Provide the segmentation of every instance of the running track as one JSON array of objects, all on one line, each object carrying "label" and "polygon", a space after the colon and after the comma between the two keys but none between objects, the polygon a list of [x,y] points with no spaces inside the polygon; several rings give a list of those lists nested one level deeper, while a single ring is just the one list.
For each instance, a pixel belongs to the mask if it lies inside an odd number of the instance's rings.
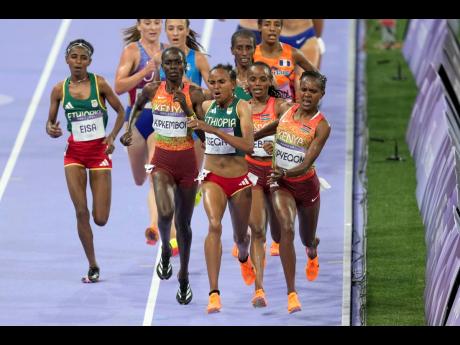
[{"label": "running track", "polygon": [[[154,272],[158,246],[151,247],[144,244],[144,230],[148,222],[146,203],[147,185],[136,187],[132,179],[126,151],[118,142],[114,156],[112,208],[108,224],[102,228],[92,225],[98,262],[101,267],[101,282],[97,284],[82,284],[79,279],[87,270],[86,260],[77,234],[74,212],[67,190],[63,169],[63,153],[67,136],[52,140],[44,131],[52,86],[69,74],[63,51],[70,40],[83,37],[95,46],[91,71],[103,76],[113,85],[114,75],[122,47],[121,29],[131,25],[135,20],[72,20],[67,31],[63,31],[63,44],[57,47],[57,63],[49,65],[50,73],[34,113],[30,108],[30,128],[25,127],[23,146],[17,139],[61,24],[61,20],[0,20],[0,37],[4,47],[11,47],[0,56],[0,175],[0,278],[0,325],[334,325],[349,324],[349,270],[342,268],[348,265],[349,250],[344,250],[345,229],[349,228],[346,211],[350,201],[346,157],[351,151],[347,143],[347,110],[351,107],[350,53],[354,44],[353,22],[349,20],[326,20],[324,36],[327,49],[321,70],[329,79],[322,108],[332,125],[332,134],[317,163],[318,174],[328,180],[333,188],[322,193],[318,235],[321,239],[319,251],[321,270],[316,282],[306,281],[304,270],[306,255],[296,233],[297,270],[296,283],[303,310],[292,315],[288,315],[285,282],[279,257],[268,257],[264,282],[269,305],[265,308],[255,310],[250,302],[254,289],[243,284],[237,261],[231,256],[232,240],[229,213],[224,217],[223,250],[220,284],[223,308],[220,314],[207,315],[208,280],[204,258],[203,245],[207,230],[206,216],[201,203],[196,209],[192,220],[193,240],[190,267],[190,279],[195,298],[189,306],[181,306],[176,301],[178,258],[173,258],[174,275],[171,279],[160,283]],[[209,42],[210,64],[233,62],[230,52],[230,36],[236,26],[237,20],[214,21]],[[192,20],[191,27],[203,36],[205,20]],[[111,109],[109,127],[113,125],[114,113]],[[59,117],[63,129],[64,117],[60,108]],[[16,141],[17,161],[12,152]]]}]

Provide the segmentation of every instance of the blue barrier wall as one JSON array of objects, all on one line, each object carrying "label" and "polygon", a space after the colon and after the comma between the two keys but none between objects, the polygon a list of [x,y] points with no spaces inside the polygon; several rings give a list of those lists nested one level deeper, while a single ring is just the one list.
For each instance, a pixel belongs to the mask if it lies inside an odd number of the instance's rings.
[{"label": "blue barrier wall", "polygon": [[403,48],[403,53],[415,78],[419,91],[412,112],[406,135],[406,139],[415,161],[417,178],[416,198],[425,227],[425,238],[427,247],[425,301],[425,317],[428,325],[460,325],[460,292],[458,288],[460,280],[459,274],[460,262],[460,216],[458,207],[460,179],[460,107],[459,99],[460,93],[460,51],[458,41],[446,20],[412,19],[409,24]]}]

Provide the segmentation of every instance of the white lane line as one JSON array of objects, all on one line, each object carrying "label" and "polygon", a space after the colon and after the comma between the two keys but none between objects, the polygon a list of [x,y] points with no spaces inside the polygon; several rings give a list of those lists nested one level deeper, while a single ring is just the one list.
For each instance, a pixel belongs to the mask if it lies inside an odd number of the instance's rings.
[{"label": "white lane line", "polygon": [[342,326],[351,326],[351,272],[352,268],[351,264],[352,240],[353,190],[353,168],[354,146],[354,121],[355,99],[355,58],[356,18],[351,21],[349,32],[348,57],[347,99],[346,122],[346,150],[345,181],[344,206],[345,208],[344,223],[343,286],[342,299]]},{"label": "white lane line", "polygon": [[[157,251],[157,255],[154,268],[153,273],[149,294],[145,311],[144,315],[143,326],[151,326],[152,324],[156,302],[157,297],[159,292],[160,280],[156,272],[156,267],[159,262],[161,253],[161,243],[159,240],[157,243],[158,247]],[[201,43],[205,51],[208,52],[209,50],[212,34],[214,23],[214,19],[206,19],[204,25],[203,33]]]},{"label": "white lane line", "polygon": [[206,53],[209,52],[210,45],[212,34],[215,19],[206,19],[205,22],[204,26],[202,39],[200,43],[201,43]]},{"label": "white lane line", "polygon": [[161,254],[161,239],[157,243],[158,248],[157,249],[157,254],[154,266],[153,273],[149,294],[145,311],[144,315],[143,326],[151,326],[153,318],[156,302],[160,284],[160,280],[156,272],[156,268],[160,260]]},{"label": "white lane line", "polygon": [[64,39],[71,23],[71,19],[63,19],[57,33],[55,39],[39,81],[32,98],[18,134],[14,145],[0,180],[0,203],[12,173],[28,132],[45,89],[59,53]]}]

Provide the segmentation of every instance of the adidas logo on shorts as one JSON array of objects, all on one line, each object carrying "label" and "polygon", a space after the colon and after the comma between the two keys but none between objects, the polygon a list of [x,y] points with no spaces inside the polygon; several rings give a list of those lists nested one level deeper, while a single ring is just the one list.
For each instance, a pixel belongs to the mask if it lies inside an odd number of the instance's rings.
[{"label": "adidas logo on shorts", "polygon": [[107,159],[105,159],[98,165],[101,166],[109,166],[109,161],[108,163]]},{"label": "adidas logo on shorts", "polygon": [[252,184],[249,180],[250,179],[246,178],[237,185],[239,186],[246,186]]}]

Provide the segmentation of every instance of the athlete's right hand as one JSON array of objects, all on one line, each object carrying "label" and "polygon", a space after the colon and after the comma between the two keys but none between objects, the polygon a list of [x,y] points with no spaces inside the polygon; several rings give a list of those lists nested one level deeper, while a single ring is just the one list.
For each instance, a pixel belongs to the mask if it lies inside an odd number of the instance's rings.
[{"label": "athlete's right hand", "polygon": [[239,86],[243,88],[243,90],[247,93],[249,93],[249,85],[247,81],[240,81]]},{"label": "athlete's right hand", "polygon": [[144,74],[144,81],[151,82],[149,81],[153,81],[155,74],[155,72],[157,68],[156,64],[153,60],[153,59],[148,61],[143,70]]},{"label": "athlete's right hand", "polygon": [[273,153],[273,149],[274,147],[273,142],[269,141],[265,141],[263,145],[263,149],[268,153],[266,154],[272,155]]},{"label": "athlete's right hand", "polygon": [[212,133],[215,129],[215,127],[209,125],[205,122],[195,117],[191,117],[187,119],[187,127],[192,129],[195,130],[201,130],[204,132]]},{"label": "athlete's right hand", "polygon": [[281,169],[276,168],[271,170],[270,171],[270,175],[269,173],[268,178],[267,185],[273,185],[279,181],[284,175],[285,177],[285,172]]},{"label": "athlete's right hand", "polygon": [[130,146],[132,141],[132,133],[130,130],[126,132],[120,137],[120,142],[125,146]]},{"label": "athlete's right hand", "polygon": [[61,136],[63,134],[62,131],[62,130],[59,125],[60,123],[58,120],[55,124],[49,123],[48,124],[46,128],[46,130],[49,136],[53,138],[57,138]]}]

